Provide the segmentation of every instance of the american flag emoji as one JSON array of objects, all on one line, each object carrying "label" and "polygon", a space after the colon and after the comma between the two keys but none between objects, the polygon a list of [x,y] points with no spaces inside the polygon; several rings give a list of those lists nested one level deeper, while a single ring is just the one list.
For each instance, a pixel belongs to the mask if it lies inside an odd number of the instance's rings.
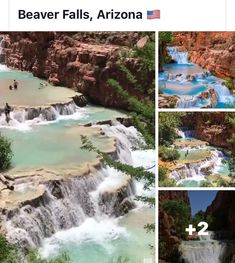
[{"label": "american flag emoji", "polygon": [[147,11],[147,19],[160,19],[160,10],[149,10],[151,11]]}]

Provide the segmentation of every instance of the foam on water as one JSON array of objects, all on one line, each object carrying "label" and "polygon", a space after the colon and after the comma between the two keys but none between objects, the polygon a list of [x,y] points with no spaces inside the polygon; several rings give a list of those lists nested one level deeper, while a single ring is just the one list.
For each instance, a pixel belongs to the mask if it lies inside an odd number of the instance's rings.
[{"label": "foam on water", "polygon": [[105,219],[98,221],[93,218],[88,218],[81,226],[64,231],[57,232],[52,238],[46,239],[45,238],[44,243],[40,251],[41,255],[45,258],[51,257],[56,255],[60,253],[63,248],[76,245],[77,247],[85,243],[93,243],[101,247],[109,254],[113,253],[114,248],[111,242],[120,238],[128,238],[128,234],[125,228],[117,225],[117,220],[113,219]]},{"label": "foam on water", "polygon": [[167,47],[168,54],[170,55],[173,60],[177,62],[177,64],[181,64],[185,65],[186,64],[190,64],[188,60],[188,52],[183,51],[179,51],[177,47]]}]

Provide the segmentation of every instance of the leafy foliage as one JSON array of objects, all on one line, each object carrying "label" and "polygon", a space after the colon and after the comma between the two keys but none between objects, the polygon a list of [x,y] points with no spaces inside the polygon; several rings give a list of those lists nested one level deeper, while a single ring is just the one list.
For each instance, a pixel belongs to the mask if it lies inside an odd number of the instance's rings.
[{"label": "leafy foliage", "polygon": [[1,135],[0,136],[0,171],[3,171],[7,169],[11,166],[11,161],[13,154],[11,148],[11,142],[6,138]]},{"label": "leafy foliage", "polygon": [[3,263],[16,263],[23,262],[24,258],[26,258],[28,263],[70,263],[70,260],[68,256],[64,254],[53,259],[46,260],[41,258],[36,250],[30,251],[25,255],[24,255],[22,251],[18,250],[14,245],[9,244],[5,237],[2,235],[0,235],[0,262]]},{"label": "leafy foliage", "polygon": [[159,144],[161,145],[170,146],[175,140],[178,137],[176,132],[176,128],[177,128],[180,126],[181,122],[181,117],[184,116],[184,113],[170,112],[160,112],[159,115],[159,121],[158,119],[159,125]]},{"label": "leafy foliage", "polygon": [[175,180],[171,179],[167,177],[168,169],[167,169],[164,167],[159,166],[158,172],[159,184],[160,187],[172,187],[176,186],[176,184]]},{"label": "leafy foliage", "polygon": [[176,149],[172,148],[168,148],[164,146],[160,146],[159,149],[159,158],[160,156],[161,160],[166,161],[173,161],[179,159],[180,155],[178,151]]},{"label": "leafy foliage", "polygon": [[198,228],[198,223],[202,221],[205,221],[206,215],[205,217],[205,212],[201,210],[199,210],[193,217],[192,221],[193,225],[197,228],[197,231],[201,229],[202,228]]},{"label": "leafy foliage", "polygon": [[168,63],[170,60],[170,59],[166,51],[166,47],[168,43],[169,44],[173,42],[173,33],[171,32],[159,32],[158,39],[159,37],[159,70],[162,71],[164,63]]},{"label": "leafy foliage", "polygon": [[155,184],[155,178],[153,173],[145,170],[143,167],[134,167],[130,165],[121,163],[121,162],[114,160],[107,154],[100,151],[100,150],[93,146],[93,144],[89,141],[87,137],[83,135],[81,135],[82,147],[82,149],[84,149],[98,153],[98,157],[102,158],[106,164],[116,169],[117,170],[127,174],[134,178],[138,181],[143,180],[146,182],[144,188],[147,189],[154,186]]},{"label": "leafy foliage", "polygon": [[185,202],[176,200],[167,200],[161,204],[161,206],[166,213],[171,216],[172,216],[174,220],[174,224],[172,224],[174,231],[182,236],[186,235],[185,230],[185,229],[189,224],[190,218],[191,216],[189,207]]},{"label": "leafy foliage", "polygon": [[225,80],[225,84],[228,89],[232,91],[233,91],[233,90],[235,87],[235,78],[226,78]]}]

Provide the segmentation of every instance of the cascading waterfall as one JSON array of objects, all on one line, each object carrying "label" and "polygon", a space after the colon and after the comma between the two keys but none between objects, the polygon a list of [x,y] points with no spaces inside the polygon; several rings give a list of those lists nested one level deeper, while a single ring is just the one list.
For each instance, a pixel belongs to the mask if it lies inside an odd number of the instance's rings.
[{"label": "cascading waterfall", "polygon": [[235,97],[226,86],[223,79],[218,78],[212,75],[209,71],[202,68],[199,65],[188,62],[188,53],[185,51],[181,51],[181,47],[167,47],[167,51],[169,55],[176,63],[171,63],[164,66],[164,71],[159,74],[160,91],[164,94],[169,95],[175,95],[179,97],[176,103],[175,107],[180,108],[212,108],[216,107],[221,108],[225,108],[230,107],[229,104],[235,104]]},{"label": "cascading waterfall", "polygon": [[46,107],[28,108],[19,109],[17,108],[10,112],[10,119],[9,123],[6,122],[6,118],[4,113],[4,109],[0,110],[0,128],[5,128],[26,129],[30,129],[30,128],[33,124],[37,124],[44,123],[50,121],[54,121],[59,120],[67,117],[68,115],[70,119],[72,114],[73,115],[79,115],[79,110],[80,108],[73,102],[75,101],[71,101],[68,103],[63,104],[61,103],[57,104]]},{"label": "cascading waterfall", "polygon": [[235,97],[233,96],[231,96],[231,94],[229,90],[225,85],[217,84],[215,85],[213,85],[213,89],[214,89],[218,97],[218,102],[225,103],[234,103],[235,99]]},{"label": "cascading waterfall", "polygon": [[[89,175],[74,177],[56,181],[50,181],[44,184],[45,190],[44,194],[34,200],[25,202],[22,206],[8,211],[2,218],[6,231],[8,240],[12,243],[24,248],[31,247],[38,247],[42,245],[44,239],[49,237],[61,230],[64,230],[79,226],[87,220],[94,218],[98,219],[110,216],[119,216],[121,212],[119,207],[123,201],[132,202],[132,197],[135,192],[134,182],[127,176],[109,167],[104,167],[96,172]],[[139,140],[139,134],[134,127],[127,128],[117,122],[115,126],[99,126],[110,136],[115,136],[117,139],[117,158],[124,162],[128,163],[132,163],[131,152],[126,149],[136,145],[135,142]],[[115,197],[115,189],[121,188],[122,198],[120,198],[120,193]]]},{"label": "cascading waterfall", "polygon": [[199,108],[206,107],[211,107],[211,100],[209,99],[203,99],[196,96],[182,96],[177,102],[176,104],[176,108],[196,108],[201,107]]},{"label": "cascading waterfall", "polygon": [[[182,145],[174,146],[176,149],[190,153],[191,152],[203,150],[209,150],[211,155],[205,158],[202,155],[202,159],[195,162],[186,163],[177,168],[172,171],[169,176],[176,181],[178,185],[183,183],[188,180],[201,181],[205,180],[206,175],[215,174],[220,170],[223,165],[223,161],[225,158],[224,153],[214,148],[212,148],[206,145],[188,146]],[[184,131],[182,128],[176,131],[180,137],[184,140],[193,140],[193,131]]]},{"label": "cascading waterfall", "polygon": [[[222,162],[223,156],[224,158],[223,153],[217,150],[213,150],[212,152],[211,150],[211,156],[202,161],[193,163],[189,163],[184,165],[178,169],[175,170],[170,173],[170,177],[179,183],[183,182],[180,180],[184,179],[196,177],[201,176],[205,176],[214,172],[218,169],[218,167]],[[192,150],[192,148],[183,148],[185,151],[185,149]],[[201,149],[205,149],[207,148],[203,147]],[[200,147],[195,148],[198,150]]]},{"label": "cascading waterfall", "polygon": [[184,263],[223,263],[234,262],[235,247],[235,243],[230,241],[222,240],[215,240],[214,237],[216,233],[211,231],[207,231],[209,232],[209,236],[200,236],[200,240],[194,241],[183,241],[181,245],[180,246],[180,250],[182,254],[182,259]]},{"label": "cascading waterfall", "polygon": [[177,62],[177,64],[189,64],[188,57],[188,52],[184,51],[179,51],[177,47],[167,47],[167,51],[169,55],[170,55],[173,60]]}]

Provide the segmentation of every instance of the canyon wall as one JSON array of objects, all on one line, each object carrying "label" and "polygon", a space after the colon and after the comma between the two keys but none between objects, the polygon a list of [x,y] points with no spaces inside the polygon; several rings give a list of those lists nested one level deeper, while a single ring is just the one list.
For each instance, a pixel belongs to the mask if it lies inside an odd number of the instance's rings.
[{"label": "canyon wall", "polygon": [[216,224],[217,228],[217,230],[226,230],[235,231],[235,191],[219,191],[216,196],[211,205],[207,207],[206,213],[207,215],[211,215],[216,218],[217,222]]},{"label": "canyon wall", "polygon": [[[73,32],[12,32],[4,34],[6,41],[5,54],[6,52],[6,65],[12,68],[31,72],[36,76],[40,78],[46,79],[51,83],[58,86],[66,86],[82,93],[92,102],[106,106],[127,109],[128,105],[123,99],[115,93],[113,88],[106,81],[111,78],[118,80],[122,87],[127,90],[130,94],[142,99],[148,97],[148,88],[153,82],[155,76],[155,72],[151,72],[146,76],[147,82],[141,80],[142,77],[140,64],[138,59],[131,56],[131,50],[144,35],[140,33],[130,32],[121,32],[117,33],[107,32],[81,32],[77,33]],[[126,66],[146,88],[143,90],[137,89],[135,84],[129,81],[126,73],[120,69],[120,63]],[[151,33],[145,33],[146,36]]]},{"label": "canyon wall", "polygon": [[[187,204],[191,212],[191,208],[187,191],[159,191],[159,236],[160,242],[164,242],[165,250],[169,252],[166,253],[170,256],[175,253],[176,250],[178,250],[178,247],[181,241],[181,233],[176,233],[173,229],[174,222],[174,218],[172,216],[168,215],[166,211],[165,211],[161,208],[161,204],[166,201],[171,200],[183,201]],[[161,252],[161,247],[160,250]]]},{"label": "canyon wall", "polygon": [[196,113],[188,113],[182,118],[183,122],[182,125],[186,127],[190,130],[193,130],[195,137],[201,140],[206,141],[211,145],[216,147],[220,147],[231,150],[234,156],[235,154],[235,145],[228,141],[232,136],[235,132],[235,130],[228,122],[228,113],[222,112],[214,112],[206,113],[198,112]]},{"label": "canyon wall", "polygon": [[189,59],[194,63],[196,63],[203,67],[207,69],[217,76],[222,78],[231,77],[235,77],[235,32],[174,32],[174,45],[181,46],[185,48],[189,53]]}]

